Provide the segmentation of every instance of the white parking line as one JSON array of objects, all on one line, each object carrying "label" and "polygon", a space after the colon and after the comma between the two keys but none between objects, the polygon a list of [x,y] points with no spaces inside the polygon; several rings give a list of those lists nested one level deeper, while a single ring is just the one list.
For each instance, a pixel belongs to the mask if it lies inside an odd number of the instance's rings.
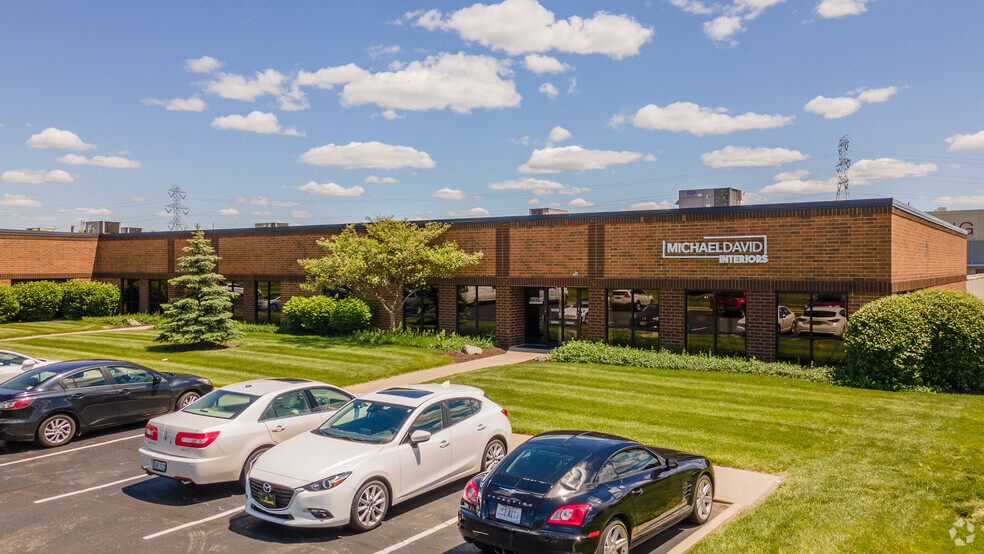
[{"label": "white parking line", "polygon": [[150,477],[149,475],[143,474],[137,476],[124,479],[101,485],[96,486],[81,490],[63,494],[56,496],[33,501],[35,504],[39,504],[63,498],[85,493],[91,491],[109,487],[142,478]]},{"label": "white parking line", "polygon": [[407,539],[382,550],[377,551],[375,554],[388,554],[417,541],[423,538],[439,531],[454,524],[457,520],[457,518],[453,518],[445,522],[428,530],[422,532]]},{"label": "white parking line", "polygon": [[90,448],[114,443],[126,440],[130,440],[136,438],[140,438],[144,436],[142,433],[141,435],[137,435],[103,442],[50,453],[5,463],[0,463],[0,467],[2,467],[27,462],[58,455],[82,450]]},{"label": "white parking line", "polygon": [[142,537],[144,540],[148,540],[190,527],[237,513],[244,510],[245,506],[225,511],[203,519],[191,522],[175,527],[150,535]]}]

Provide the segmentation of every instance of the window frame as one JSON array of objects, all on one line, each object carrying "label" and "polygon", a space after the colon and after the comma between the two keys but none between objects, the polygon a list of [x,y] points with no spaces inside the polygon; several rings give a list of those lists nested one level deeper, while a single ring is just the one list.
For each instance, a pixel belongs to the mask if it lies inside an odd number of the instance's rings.
[{"label": "window frame", "polygon": [[[312,415],[320,412],[315,410],[316,403],[312,404],[311,396],[306,389],[292,389],[294,390],[284,391],[277,394],[269,401],[266,407],[261,414],[259,421],[263,422],[279,420],[294,417],[298,417],[306,415]],[[295,414],[287,414],[282,416],[278,414],[274,404],[278,399],[289,394],[299,394],[304,400],[308,407],[308,411]],[[272,409],[276,417],[267,417],[267,412]]]},{"label": "window frame", "polygon": [[[628,346],[635,348],[643,348],[636,339],[636,333],[656,333],[657,349],[662,345],[662,337],[659,324],[660,318],[659,312],[660,300],[660,289],[630,288],[605,288],[605,343],[612,343],[612,330],[627,331],[629,335]],[[629,290],[629,321],[627,325],[613,324],[612,317],[613,309],[611,299],[611,293],[616,290]],[[656,324],[655,328],[646,327],[637,324],[637,314],[644,313],[651,305],[655,305],[655,313]],[[636,309],[636,291],[651,298],[649,304],[641,310]],[[655,296],[649,293],[654,292]]]}]

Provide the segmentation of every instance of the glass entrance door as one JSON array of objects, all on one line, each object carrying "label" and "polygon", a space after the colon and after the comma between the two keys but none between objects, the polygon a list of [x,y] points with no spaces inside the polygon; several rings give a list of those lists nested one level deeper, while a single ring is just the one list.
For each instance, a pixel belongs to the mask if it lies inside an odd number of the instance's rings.
[{"label": "glass entrance door", "polygon": [[525,341],[530,344],[557,345],[564,341],[587,338],[587,324],[588,298],[587,289],[555,287],[526,288],[526,324]]},{"label": "glass entrance door", "polygon": [[547,344],[546,307],[546,289],[538,288],[527,288],[525,295],[525,342],[531,344]]}]

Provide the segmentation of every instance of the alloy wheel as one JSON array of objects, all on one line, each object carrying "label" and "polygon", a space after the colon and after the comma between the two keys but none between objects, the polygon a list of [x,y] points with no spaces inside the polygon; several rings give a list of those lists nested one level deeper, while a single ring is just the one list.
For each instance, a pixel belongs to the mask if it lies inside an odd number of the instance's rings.
[{"label": "alloy wheel", "polygon": [[484,466],[485,470],[490,470],[496,467],[505,455],[505,449],[500,441],[497,440],[490,443],[486,450],[484,462]]},{"label": "alloy wheel", "polygon": [[713,498],[712,486],[710,480],[703,476],[698,484],[697,496],[695,500],[695,509],[700,519],[705,520],[709,517],[712,508]]},{"label": "alloy wheel", "polygon": [[194,393],[188,393],[183,399],[181,403],[180,409],[184,408],[199,400],[200,396]]},{"label": "alloy wheel", "polygon": [[59,444],[65,442],[71,438],[72,429],[73,425],[71,421],[64,417],[58,417],[50,419],[43,429],[42,433],[45,439],[52,444]]},{"label": "alloy wheel", "polygon": [[629,553],[627,532],[622,524],[616,524],[611,527],[604,538],[603,550],[604,554],[626,554]]},{"label": "alloy wheel", "polygon": [[386,496],[386,492],[380,484],[373,484],[365,489],[359,498],[357,510],[358,519],[363,526],[368,527],[373,527],[381,520],[385,512]]}]

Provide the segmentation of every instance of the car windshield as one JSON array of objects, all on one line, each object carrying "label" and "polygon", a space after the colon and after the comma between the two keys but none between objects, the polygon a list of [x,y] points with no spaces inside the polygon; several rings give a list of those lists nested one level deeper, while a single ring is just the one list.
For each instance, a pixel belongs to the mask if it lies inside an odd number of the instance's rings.
[{"label": "car windshield", "polygon": [[181,411],[193,414],[226,419],[234,419],[258,398],[257,396],[231,392],[223,390],[218,390],[204,396]]},{"label": "car windshield", "polygon": [[804,317],[823,318],[831,318],[836,316],[836,312],[825,310],[809,310],[804,312]]},{"label": "car windshield", "polygon": [[323,436],[339,438],[359,442],[364,442],[382,444],[392,440],[414,409],[404,406],[356,399],[347,404],[318,428],[314,432]]},{"label": "car windshield", "polygon": [[45,368],[38,368],[40,369],[31,370],[20,374],[7,381],[0,384],[0,388],[11,390],[23,391],[32,389],[41,383],[58,374],[58,372]]},{"label": "car windshield", "polygon": [[500,467],[498,473],[513,477],[533,480],[545,483],[553,483],[573,467],[587,457],[589,453],[568,448],[540,445],[521,445]]}]

